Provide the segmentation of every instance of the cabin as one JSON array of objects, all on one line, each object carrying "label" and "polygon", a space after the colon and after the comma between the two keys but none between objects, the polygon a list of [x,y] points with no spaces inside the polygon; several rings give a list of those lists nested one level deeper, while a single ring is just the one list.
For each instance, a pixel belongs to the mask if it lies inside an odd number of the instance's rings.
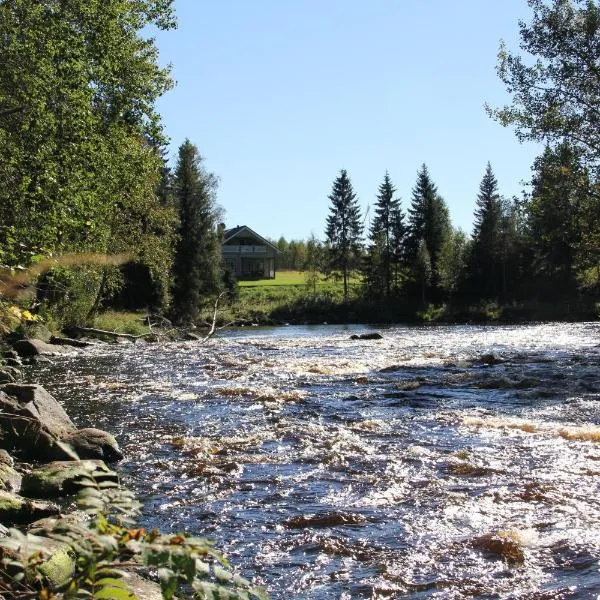
[{"label": "cabin", "polygon": [[234,274],[237,279],[275,279],[276,263],[275,258],[280,252],[277,247],[247,226],[238,226],[231,229],[225,230],[222,245],[222,255],[226,268]]}]

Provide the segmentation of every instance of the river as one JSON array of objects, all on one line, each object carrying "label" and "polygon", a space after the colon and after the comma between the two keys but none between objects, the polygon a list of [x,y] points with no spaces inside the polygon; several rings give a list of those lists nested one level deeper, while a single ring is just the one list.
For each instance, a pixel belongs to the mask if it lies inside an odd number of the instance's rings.
[{"label": "river", "polygon": [[349,336],[369,328],[335,326],[252,328],[230,332],[202,345],[197,343],[97,345],[73,357],[53,357],[53,363],[37,367],[33,376],[62,401],[77,425],[102,427],[116,435],[126,456],[119,469],[143,502],[143,525],[211,537],[248,578],[267,588],[273,599],[494,598],[597,598],[600,594],[600,329],[599,323],[490,326],[392,327],[380,329],[384,337],[377,341],[350,341]]}]

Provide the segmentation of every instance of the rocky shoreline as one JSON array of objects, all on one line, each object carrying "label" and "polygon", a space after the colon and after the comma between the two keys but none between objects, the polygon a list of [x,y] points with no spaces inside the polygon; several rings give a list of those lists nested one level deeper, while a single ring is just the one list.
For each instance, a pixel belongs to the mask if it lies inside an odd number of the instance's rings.
[{"label": "rocky shoreline", "polygon": [[[78,510],[74,501],[91,477],[101,487],[108,482],[119,483],[119,475],[109,467],[123,458],[116,439],[108,432],[93,428],[77,428],[59,402],[41,386],[22,382],[22,368],[25,364],[48,360],[50,356],[77,352],[76,348],[87,346],[92,343],[66,338],[50,338],[48,342],[36,339],[9,339],[0,342],[0,538],[7,540],[20,536],[43,536],[46,551],[43,564],[38,567],[50,589],[59,589],[69,581],[75,570],[76,557],[69,546],[44,535],[54,531],[60,522],[84,522],[89,516]],[[155,599],[162,598],[160,586],[141,577],[133,570],[126,573],[127,585],[142,598]],[[25,543],[22,556],[7,549],[10,543],[0,549],[2,559],[25,560]]]}]

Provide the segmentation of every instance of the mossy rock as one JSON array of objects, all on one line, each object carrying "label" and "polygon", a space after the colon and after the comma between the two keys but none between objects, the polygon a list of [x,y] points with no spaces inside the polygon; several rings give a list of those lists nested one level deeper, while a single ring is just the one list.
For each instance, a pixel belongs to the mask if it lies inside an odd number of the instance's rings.
[{"label": "mossy rock", "polygon": [[75,573],[75,555],[69,546],[61,544],[57,545],[56,549],[51,555],[47,561],[40,565],[39,570],[46,579],[50,586],[54,589],[60,588],[69,582]]},{"label": "mossy rock", "polygon": [[23,477],[22,486],[22,493],[27,496],[34,497],[55,497],[74,494],[82,487],[78,484],[82,479],[88,478],[93,471],[97,480],[109,480],[118,482],[118,475],[109,469],[102,460],[83,460],[81,461],[55,461],[36,469]]},{"label": "mossy rock", "polygon": [[0,490],[0,522],[6,525],[29,523],[48,516],[59,514],[59,509],[55,504],[35,502],[8,492]]},{"label": "mossy rock", "polygon": [[21,486],[22,477],[13,467],[8,464],[0,463],[0,489],[8,491],[18,492]]}]

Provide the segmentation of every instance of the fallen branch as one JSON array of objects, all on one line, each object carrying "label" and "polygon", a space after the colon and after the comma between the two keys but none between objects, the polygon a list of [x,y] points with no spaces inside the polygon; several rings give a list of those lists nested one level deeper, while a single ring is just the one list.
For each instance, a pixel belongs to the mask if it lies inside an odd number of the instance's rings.
[{"label": "fallen branch", "polygon": [[218,308],[221,298],[225,296],[228,292],[223,290],[217,297],[214,304],[212,323],[208,332],[206,336],[200,340],[203,344],[204,343],[209,340],[215,333],[217,329],[216,324],[218,313]]},{"label": "fallen branch", "polygon": [[136,335],[105,330],[96,328],[80,327],[75,326],[71,329],[79,333],[97,335],[103,335],[111,337],[115,339],[121,338],[133,340],[141,339],[145,337],[156,335],[155,333],[151,331],[142,334]]}]

